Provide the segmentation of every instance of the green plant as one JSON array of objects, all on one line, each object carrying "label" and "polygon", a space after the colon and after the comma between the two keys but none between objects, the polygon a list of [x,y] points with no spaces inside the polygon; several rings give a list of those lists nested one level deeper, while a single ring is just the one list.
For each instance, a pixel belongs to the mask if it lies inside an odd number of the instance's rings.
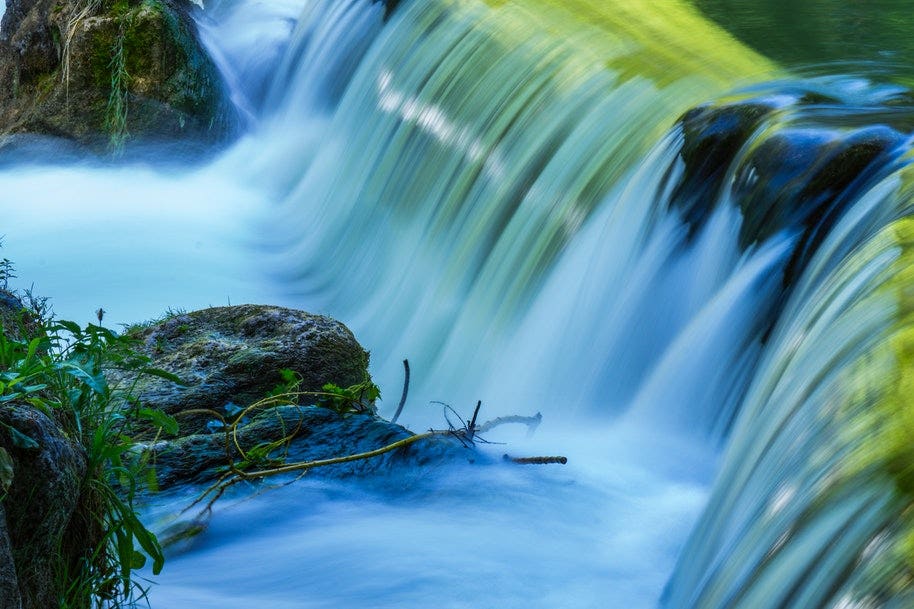
[{"label": "green plant", "polygon": [[8,259],[4,257],[0,262],[0,289],[8,290],[9,286],[9,280],[15,278],[13,263]]},{"label": "green plant", "polygon": [[[141,331],[179,316],[186,315],[187,311],[183,308],[176,308],[168,307],[164,313],[157,317],[149,319],[145,321],[129,324],[124,324],[122,333],[126,335],[133,335]],[[186,328],[189,330],[189,326]]]},{"label": "green plant", "polygon": [[129,83],[130,78],[126,68],[126,57],[124,45],[125,32],[128,25],[123,19],[111,50],[110,73],[110,87],[104,126],[109,135],[109,149],[113,154],[118,155],[122,153],[129,135],[127,122]]},{"label": "green plant", "polygon": [[376,414],[375,401],[380,398],[380,389],[369,378],[361,383],[342,388],[332,383],[325,384],[322,388],[322,392],[316,394],[316,405],[332,410],[340,414],[351,414],[355,413]]},{"label": "green plant", "polygon": [[[138,490],[155,476],[146,460],[132,451],[132,431],[137,421],[152,425],[162,433],[177,433],[177,423],[166,414],[143,407],[133,395],[135,380],[125,387],[109,384],[108,373],[114,370],[131,373],[135,379],[143,375],[156,375],[179,383],[173,375],[149,366],[150,360],[136,351],[135,341],[94,323],[83,327],[70,321],[47,322],[36,331],[19,339],[0,329],[0,408],[21,408],[26,404],[54,419],[68,435],[84,447],[88,461],[87,474],[82,483],[78,508],[72,522],[79,523],[75,534],[69,534],[58,554],[58,590],[61,608],[83,609],[129,606],[146,593],[134,578],[134,570],[143,566],[149,556],[154,574],[160,572],[165,558],[157,540],[138,518],[135,503]],[[10,459],[0,455],[0,483],[7,487],[12,476]],[[4,423],[13,443],[22,446],[36,441]]]}]

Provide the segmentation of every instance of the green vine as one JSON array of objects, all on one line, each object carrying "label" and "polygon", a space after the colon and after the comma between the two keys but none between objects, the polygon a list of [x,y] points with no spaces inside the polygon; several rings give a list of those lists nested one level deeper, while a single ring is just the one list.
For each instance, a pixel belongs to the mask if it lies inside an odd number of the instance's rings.
[{"label": "green vine", "polygon": [[105,122],[104,126],[109,135],[109,150],[116,156],[122,154],[126,142],[129,137],[127,121],[128,115],[128,100],[130,76],[126,69],[125,34],[129,25],[126,19],[121,21],[119,30],[114,42],[110,64],[110,90],[106,110]]}]

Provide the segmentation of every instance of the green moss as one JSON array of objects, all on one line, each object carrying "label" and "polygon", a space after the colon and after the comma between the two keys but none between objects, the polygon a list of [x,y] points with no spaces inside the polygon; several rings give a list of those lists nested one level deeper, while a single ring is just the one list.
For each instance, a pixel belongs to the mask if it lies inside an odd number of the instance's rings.
[{"label": "green moss", "polygon": [[123,43],[125,54],[127,73],[139,78],[153,76],[162,66],[163,42],[165,38],[164,25],[166,21],[164,8],[158,2],[145,2],[139,7],[134,9],[124,16],[125,24]]},{"label": "green moss", "polygon": [[92,30],[89,42],[88,60],[94,85],[107,94],[109,90],[111,81],[111,54],[117,43],[117,30],[114,23],[100,25]]},{"label": "green moss", "polygon": [[894,249],[898,253],[895,261],[882,277],[882,284],[871,298],[885,302],[894,302],[897,310],[895,324],[857,361],[849,378],[855,388],[842,411],[843,432],[851,451],[845,462],[843,474],[848,480],[863,479],[887,475],[894,485],[901,505],[905,507],[893,544],[895,553],[914,570],[914,217],[905,217],[890,224],[866,244],[857,257],[866,260]]}]

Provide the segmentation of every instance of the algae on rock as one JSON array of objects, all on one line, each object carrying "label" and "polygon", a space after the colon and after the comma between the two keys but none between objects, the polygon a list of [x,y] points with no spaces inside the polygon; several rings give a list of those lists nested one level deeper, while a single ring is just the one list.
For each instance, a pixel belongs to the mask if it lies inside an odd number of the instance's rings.
[{"label": "algae on rock", "polygon": [[96,150],[113,149],[117,151],[130,139],[167,142],[189,137],[204,142],[215,142],[229,135],[236,116],[219,73],[201,45],[191,11],[197,9],[186,0],[10,0],[0,28],[0,79],[13,85],[0,91],[0,134],[32,134],[49,135],[72,140]]}]

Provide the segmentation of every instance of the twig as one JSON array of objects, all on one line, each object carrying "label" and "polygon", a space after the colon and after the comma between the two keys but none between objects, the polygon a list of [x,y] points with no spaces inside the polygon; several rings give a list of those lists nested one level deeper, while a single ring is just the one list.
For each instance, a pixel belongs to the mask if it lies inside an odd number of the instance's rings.
[{"label": "twig", "polygon": [[560,464],[564,465],[567,464],[567,458],[563,456],[552,456],[530,457],[511,457],[505,453],[503,460],[518,464]]},{"label": "twig", "polygon": [[396,423],[404,407],[407,398],[410,380],[410,369],[408,359],[404,359],[403,364],[405,373],[404,384],[401,399],[394,415],[390,422],[392,423]]},{"label": "twig", "polygon": [[478,400],[471,419],[469,424],[467,425],[466,430],[467,439],[472,443],[477,430],[476,425],[477,418],[481,407],[481,400]]}]

